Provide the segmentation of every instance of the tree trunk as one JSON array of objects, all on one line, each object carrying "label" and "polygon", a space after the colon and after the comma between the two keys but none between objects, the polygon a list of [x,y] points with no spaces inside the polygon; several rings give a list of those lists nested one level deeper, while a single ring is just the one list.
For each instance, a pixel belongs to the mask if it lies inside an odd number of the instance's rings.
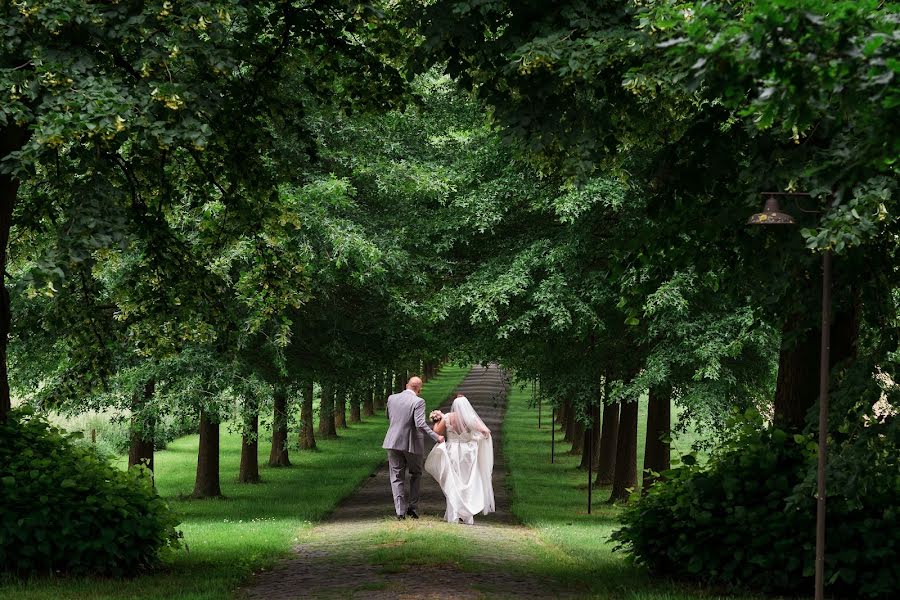
[{"label": "tree trunk", "polygon": [[579,469],[588,469],[588,459],[592,460],[591,469],[596,469],[599,462],[599,446],[601,426],[600,417],[600,408],[597,404],[591,407],[591,423],[590,428],[585,431],[582,447],[582,454]]},{"label": "tree trunk", "polygon": [[[798,431],[806,427],[806,416],[819,398],[819,368],[821,328],[817,327],[797,334],[796,330],[799,326],[796,319],[787,323],[783,330],[784,337],[795,337],[794,344],[790,340],[783,342],[780,354],[774,406],[774,424],[784,429]],[[848,309],[835,314],[831,327],[830,368],[857,355],[861,306],[857,298]]]},{"label": "tree trunk", "polygon": [[313,418],[314,385],[311,380],[304,384],[302,392],[301,419],[300,428],[299,443],[300,449],[311,450],[316,448]]},{"label": "tree trunk", "polygon": [[242,438],[241,455],[238,479],[239,483],[260,483],[258,452],[259,454],[259,449],[258,425],[259,418],[257,406],[248,407],[251,412],[245,426]]},{"label": "tree trunk", "polygon": [[[818,394],[818,371],[820,344],[819,327],[802,333],[792,342],[783,342],[780,352],[774,406],[774,425],[791,430],[801,430],[804,426],[807,413],[814,403]],[[789,336],[794,328],[794,324],[790,323],[784,328],[783,337]]]},{"label": "tree trunk", "polygon": [[564,440],[570,442],[574,440],[576,421],[577,421],[575,407],[572,401],[568,401],[565,403],[566,409],[566,416]]},{"label": "tree trunk", "polygon": [[323,383],[322,387],[319,416],[319,438],[333,438],[337,437],[334,415],[334,386],[330,383]]},{"label": "tree trunk", "polygon": [[364,391],[358,387],[353,389],[349,395],[349,423],[361,423],[361,404],[363,399]]},{"label": "tree trunk", "polygon": [[612,483],[615,467],[620,407],[620,403],[611,403],[604,406],[603,411],[599,452],[599,458],[596,481],[596,485],[608,485]]},{"label": "tree trunk", "polygon": [[559,430],[564,432],[566,428],[566,404],[567,403],[563,402],[558,404],[556,412],[556,425]]},{"label": "tree trunk", "polygon": [[334,419],[336,428],[344,429],[348,429],[347,420],[348,389],[342,385],[336,392],[335,401]]},{"label": "tree trunk", "polygon": [[569,454],[574,455],[581,455],[584,448],[585,433],[586,429],[585,425],[581,420],[576,418],[573,429],[571,441],[572,445]]},{"label": "tree trunk", "polygon": [[130,437],[130,445],[128,457],[128,468],[140,464],[145,466],[152,472],[154,468],[154,435],[155,423],[154,419],[148,419],[141,416],[140,412],[152,398],[155,391],[155,381],[151,379],[144,385],[143,390],[134,394],[132,413]]},{"label": "tree trunk", "polygon": [[404,379],[405,373],[403,370],[395,372],[395,377],[393,389],[392,393],[397,393],[405,389],[406,380]]},{"label": "tree trunk", "polygon": [[385,409],[386,404],[386,400],[392,393],[391,387],[392,379],[392,374],[389,369],[384,372],[382,381],[375,400],[375,408],[380,411]]},{"label": "tree trunk", "polygon": [[369,417],[375,414],[374,404],[375,388],[373,388],[370,381],[369,387],[365,390],[364,394],[363,403],[363,416]]},{"label": "tree trunk", "polygon": [[[5,423],[11,410],[11,395],[8,377],[7,352],[8,341],[11,330],[11,313],[10,296],[6,286],[8,246],[14,208],[20,181],[11,175],[0,173],[0,423]],[[22,147],[28,139],[27,129],[14,125],[0,128],[0,160]]]},{"label": "tree trunk", "polygon": [[219,423],[211,421],[205,410],[201,411],[199,430],[200,434],[195,486],[192,497],[199,498],[221,497],[219,469]]},{"label": "tree trunk", "polygon": [[637,484],[637,460],[636,456],[638,409],[638,399],[622,403],[616,449],[616,458],[610,503],[618,501],[627,501],[629,497],[629,489],[633,489]]},{"label": "tree trunk", "polygon": [[274,409],[273,413],[272,444],[268,464],[272,467],[287,467],[291,465],[289,458],[288,443],[287,416],[287,388],[283,385],[276,385],[273,397],[273,401]]},{"label": "tree trunk", "polygon": [[649,391],[647,429],[645,442],[642,493],[646,493],[659,476],[651,473],[662,473],[670,468],[670,447],[669,438],[671,434],[671,388],[667,386],[653,386]]}]

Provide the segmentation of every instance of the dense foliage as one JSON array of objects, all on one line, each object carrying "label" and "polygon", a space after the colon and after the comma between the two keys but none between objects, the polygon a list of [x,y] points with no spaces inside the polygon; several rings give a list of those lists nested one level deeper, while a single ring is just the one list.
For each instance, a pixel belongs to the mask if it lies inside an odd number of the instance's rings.
[{"label": "dense foliage", "polygon": [[[622,527],[612,536],[636,563],[650,567],[655,572],[682,578],[693,577],[715,585],[736,585],[785,594],[806,594],[813,584],[815,533],[815,479],[807,474],[814,472],[816,444],[812,436],[792,435],[779,428],[762,428],[759,416],[748,412],[733,439],[717,448],[707,463],[699,464],[694,455],[683,456],[683,464],[665,473],[665,483],[654,487],[639,503],[625,511]],[[833,455],[828,494],[828,553],[826,557],[826,579],[832,592],[842,597],[889,598],[900,585],[896,566],[900,556],[900,515],[896,503],[900,482],[897,477],[899,440],[895,429],[873,420],[866,455],[842,445]],[[840,474],[846,461],[861,464],[852,477]]]},{"label": "dense foliage", "polygon": [[0,561],[3,571],[14,573],[92,573],[114,575],[132,574],[157,564],[163,552],[180,546],[180,533],[174,528],[179,522],[152,486],[149,473],[138,469],[124,471],[108,463],[91,448],[74,443],[72,437],[48,425],[45,420],[26,409],[14,410],[6,424],[0,425],[0,491]]},{"label": "dense foliage", "polygon": [[[889,458],[895,448],[900,310],[898,151],[897,3],[874,0],[738,0],[731,2],[652,0],[317,2],[102,3],[63,1],[3,4],[5,32],[0,51],[0,354],[0,422],[10,410],[10,393],[31,406],[68,412],[108,409],[130,420],[130,462],[152,463],[153,443],[165,421],[197,423],[201,432],[195,497],[218,496],[218,424],[240,428],[245,446],[239,481],[256,481],[260,423],[271,426],[272,466],[288,466],[288,428],[300,423],[300,448],[313,448],[314,397],[318,397],[319,435],[333,437],[359,411],[443,357],[501,362],[523,379],[539,380],[539,399],[552,403],[575,453],[602,458],[598,482],[614,484],[610,500],[625,501],[636,484],[637,402],[648,391],[647,470],[668,470],[672,404],[678,405],[676,430],[692,428],[706,447],[729,439],[708,466],[676,469],[643,504],[650,520],[664,517],[662,497],[682,500],[739,481],[749,499],[778,484],[759,500],[767,507],[809,507],[813,473],[802,440],[813,431],[818,385],[820,254],[833,251],[835,271],[830,380],[833,393],[830,472],[839,508],[857,533],[859,508],[893,511]],[[669,525],[693,540],[746,534],[753,525],[798,553],[778,589],[800,587],[808,560],[807,517],[724,521],[708,532],[704,510],[685,510]],[[708,544],[683,573],[715,581],[763,585],[756,570],[739,573]],[[799,227],[748,231],[744,223],[760,206],[760,192],[800,193],[784,203]],[[866,553],[836,558],[834,586],[865,580],[876,595],[880,571]],[[642,562],[669,571],[667,543],[644,543],[643,533],[627,539]],[[726,417],[752,407],[767,417],[734,439]],[[873,486],[870,500],[852,494],[851,480]],[[765,461],[748,470],[738,458],[738,448]],[[874,405],[889,417],[872,427]]]}]

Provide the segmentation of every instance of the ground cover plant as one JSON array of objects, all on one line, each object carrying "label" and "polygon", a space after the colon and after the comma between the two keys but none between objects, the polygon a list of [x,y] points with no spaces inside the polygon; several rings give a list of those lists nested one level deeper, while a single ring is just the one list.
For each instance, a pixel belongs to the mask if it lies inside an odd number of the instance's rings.
[{"label": "ground cover plant", "polygon": [[[807,475],[815,469],[815,442],[810,436],[790,435],[780,428],[763,428],[758,415],[744,415],[736,436],[716,449],[706,464],[700,465],[691,458],[665,474],[665,485],[655,486],[645,498],[622,514],[622,526],[611,537],[640,564],[657,572],[684,579],[699,577],[718,585],[738,584],[748,588],[787,594],[801,594],[812,587],[815,517],[814,480]],[[848,488],[840,483],[833,485],[828,497],[831,548],[826,561],[826,577],[838,597],[891,598],[899,585],[896,568],[900,538],[894,499],[900,491],[892,458],[897,449],[881,434],[873,434],[868,467]]]},{"label": "ground cover plant", "polygon": [[52,427],[31,409],[23,408],[15,411],[7,422],[0,425],[0,504],[3,508],[0,530],[0,571],[4,575],[38,574],[43,576],[91,574],[121,576],[128,573],[146,572],[159,565],[164,552],[180,548],[180,535],[176,529],[178,519],[152,486],[150,474],[139,469],[122,472],[92,448],[76,444],[73,436]]}]

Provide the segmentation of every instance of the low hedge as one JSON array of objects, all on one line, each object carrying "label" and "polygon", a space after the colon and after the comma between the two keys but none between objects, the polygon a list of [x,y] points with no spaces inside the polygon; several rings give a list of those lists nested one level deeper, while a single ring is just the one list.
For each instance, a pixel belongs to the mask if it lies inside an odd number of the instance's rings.
[{"label": "low hedge", "polygon": [[[618,542],[617,550],[627,552],[634,561],[655,573],[713,584],[788,594],[809,595],[813,589],[816,503],[815,496],[816,443],[812,435],[790,435],[781,429],[747,426],[742,434],[715,452],[707,463],[700,466],[692,456],[685,457],[682,465],[665,473],[665,479],[654,486],[645,497],[623,513],[622,527],[611,536]],[[845,485],[840,474],[832,470],[827,500],[826,587],[829,594],[850,598],[888,598],[900,588],[900,515],[900,479],[892,453],[871,449],[854,462],[853,481]],[[841,448],[832,448],[831,466],[841,463]],[[872,436],[882,444],[889,443],[882,437]]]},{"label": "low hedge", "polygon": [[27,408],[14,410],[5,424],[0,424],[0,554],[0,570],[22,576],[53,573],[129,575],[156,565],[165,551],[179,547],[181,535],[175,528],[179,521],[153,488],[148,472],[140,468],[123,471],[111,465],[91,448],[75,443],[75,436],[58,430]]}]

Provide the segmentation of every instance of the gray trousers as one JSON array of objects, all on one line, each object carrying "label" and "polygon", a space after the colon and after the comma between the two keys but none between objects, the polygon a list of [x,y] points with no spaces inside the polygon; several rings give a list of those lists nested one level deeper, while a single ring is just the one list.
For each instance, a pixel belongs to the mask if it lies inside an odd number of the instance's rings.
[{"label": "gray trousers", "polygon": [[[398,450],[388,449],[389,476],[397,515],[405,515],[409,509],[417,510],[420,490],[420,481],[423,469],[423,455]],[[409,470],[410,478],[409,494],[407,498],[404,489],[407,469]]]}]

